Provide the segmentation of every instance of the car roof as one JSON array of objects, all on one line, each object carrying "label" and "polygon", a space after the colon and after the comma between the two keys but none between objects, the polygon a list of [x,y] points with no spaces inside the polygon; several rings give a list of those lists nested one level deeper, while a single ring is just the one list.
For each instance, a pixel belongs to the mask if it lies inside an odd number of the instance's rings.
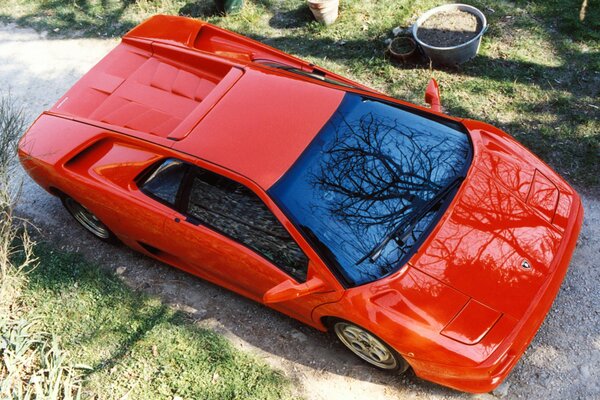
[{"label": "car roof", "polygon": [[185,138],[175,142],[172,148],[187,153],[229,169],[252,180],[266,190],[272,186],[294,163],[337,109],[344,96],[344,91],[306,82],[277,74],[250,68],[246,68],[243,75],[227,93]]},{"label": "car roof", "polygon": [[277,50],[203,22],[181,17],[155,16],[128,33],[117,47],[95,66],[60,99],[50,111],[117,131],[181,151],[245,176],[267,190],[288,170],[339,106],[345,93],[340,86],[318,84],[309,79],[267,65],[272,62],[301,69],[311,65]]}]

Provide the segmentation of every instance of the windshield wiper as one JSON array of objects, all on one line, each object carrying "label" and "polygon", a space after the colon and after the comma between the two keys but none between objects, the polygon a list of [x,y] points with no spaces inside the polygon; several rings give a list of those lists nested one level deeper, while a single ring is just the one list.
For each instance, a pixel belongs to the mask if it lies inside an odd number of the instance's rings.
[{"label": "windshield wiper", "polygon": [[369,258],[374,263],[379,257],[383,250],[392,239],[397,238],[399,241],[404,242],[405,238],[411,233],[423,217],[437,205],[456,187],[464,180],[464,176],[459,175],[439,191],[433,198],[428,201],[405,223],[400,224],[394,228],[391,232],[384,237],[381,242],[364,256],[356,262],[356,266]]}]

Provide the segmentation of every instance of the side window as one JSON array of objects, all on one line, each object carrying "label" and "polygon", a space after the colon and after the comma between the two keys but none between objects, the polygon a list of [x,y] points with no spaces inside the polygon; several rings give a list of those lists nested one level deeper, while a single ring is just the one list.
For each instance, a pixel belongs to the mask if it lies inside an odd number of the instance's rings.
[{"label": "side window", "polygon": [[151,173],[145,180],[141,187],[142,191],[147,194],[171,205],[175,205],[178,193],[188,165],[176,159],[168,159],[154,169]]},{"label": "side window", "polygon": [[267,259],[300,282],[306,281],[308,259],[290,235],[266,206],[251,190],[238,183],[208,171],[198,169],[194,171],[189,189],[189,200],[187,206],[187,213],[202,223],[228,236],[253,250]]}]

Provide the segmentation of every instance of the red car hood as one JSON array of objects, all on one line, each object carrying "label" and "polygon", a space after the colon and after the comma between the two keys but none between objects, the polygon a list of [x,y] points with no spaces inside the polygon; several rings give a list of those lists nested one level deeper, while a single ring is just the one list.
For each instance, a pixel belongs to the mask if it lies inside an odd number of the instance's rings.
[{"label": "red car hood", "polygon": [[471,130],[475,154],[468,176],[448,212],[418,252],[410,261],[414,267],[474,299],[500,312],[519,318],[525,314],[539,290],[551,275],[555,267],[554,259],[559,247],[574,197],[571,189],[550,169],[507,135],[500,132],[490,132],[491,127],[481,125],[474,128],[490,128]]}]

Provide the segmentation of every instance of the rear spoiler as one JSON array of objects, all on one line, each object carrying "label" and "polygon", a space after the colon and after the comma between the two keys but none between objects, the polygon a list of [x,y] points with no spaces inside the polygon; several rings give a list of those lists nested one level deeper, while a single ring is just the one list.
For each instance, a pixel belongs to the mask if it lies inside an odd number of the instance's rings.
[{"label": "rear spoiler", "polygon": [[172,45],[182,46],[210,53],[224,57],[233,58],[239,61],[251,62],[256,59],[266,59],[287,64],[291,66],[300,68],[305,62],[261,43],[199,20],[176,16],[158,15],[152,17],[131,30],[123,38],[128,39],[143,39],[161,42]]},{"label": "rear spoiler", "polygon": [[224,57],[241,64],[248,64],[260,60],[261,63],[270,62],[282,64],[311,73],[317,73],[373,93],[373,89],[367,87],[302,60],[259,42],[199,20],[177,16],[158,15],[152,17],[134,28],[124,36],[124,41],[141,41],[160,42],[171,45],[184,47],[212,54],[220,57]]}]

